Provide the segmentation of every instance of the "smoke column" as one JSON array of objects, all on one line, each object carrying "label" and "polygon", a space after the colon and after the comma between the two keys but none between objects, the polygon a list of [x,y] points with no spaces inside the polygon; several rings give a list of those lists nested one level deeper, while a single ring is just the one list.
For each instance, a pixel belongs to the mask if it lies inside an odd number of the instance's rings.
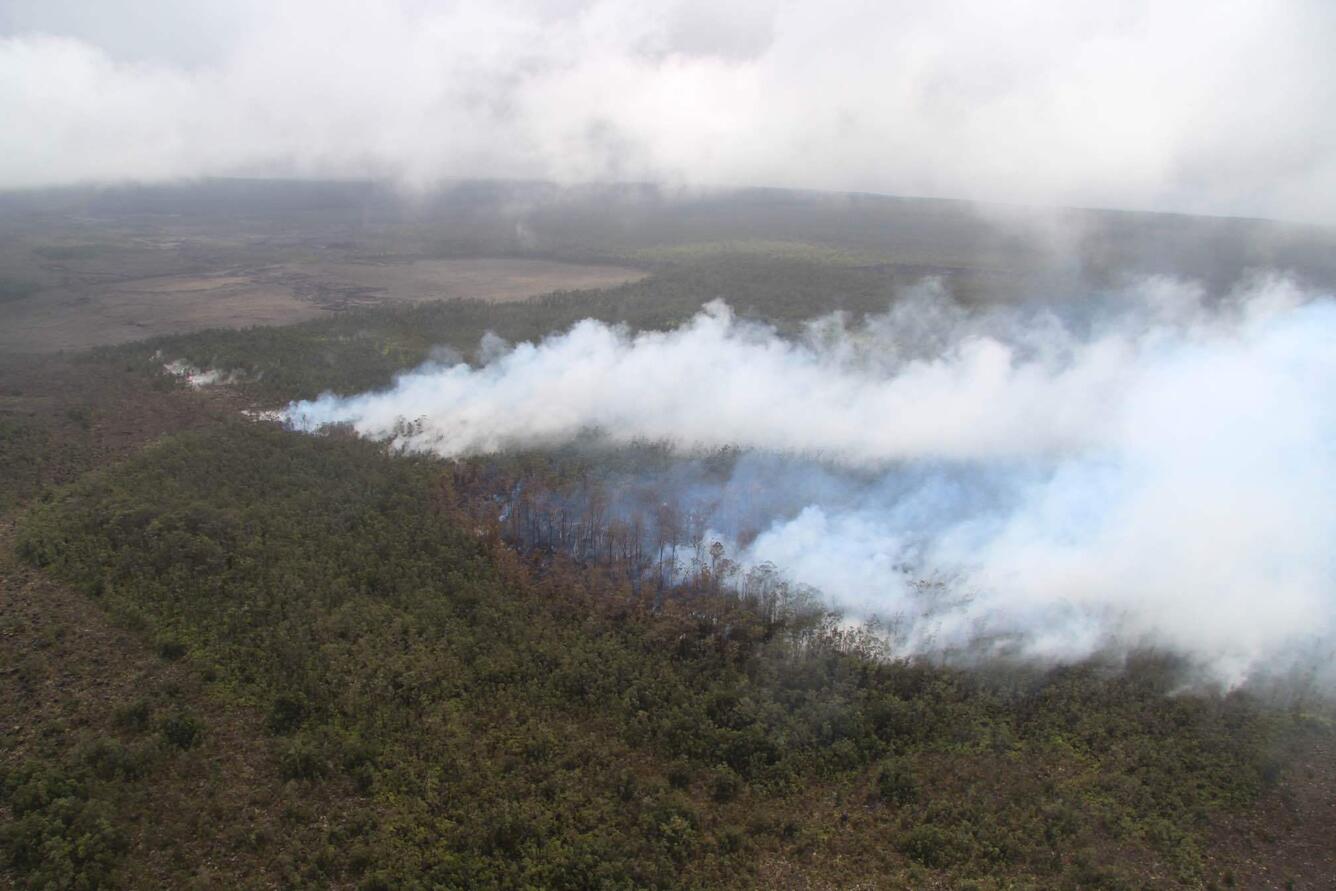
[{"label": "smoke column", "polygon": [[[1072,660],[1109,647],[1155,644],[1187,654],[1231,684],[1329,646],[1336,607],[1336,303],[1277,279],[1260,279],[1245,290],[1214,301],[1190,283],[1154,279],[1097,301],[1079,317],[1041,308],[969,314],[930,289],[856,325],[840,315],[813,320],[799,337],[785,338],[766,325],[738,320],[718,302],[675,331],[633,333],[590,320],[539,342],[495,350],[486,365],[428,365],[404,375],[388,391],[294,403],[284,411],[287,424],[306,431],[337,423],[408,448],[450,456],[565,443],[594,431],[610,444],[665,440],[684,453],[733,445],[749,451],[709,499],[713,530],[742,564],[772,561],[795,581],[812,585],[848,614],[902,620],[907,647],[924,652],[991,639],[1022,656]],[[762,489],[777,494],[753,501],[743,523],[737,493]],[[950,591],[947,599],[923,597],[927,589]]]}]

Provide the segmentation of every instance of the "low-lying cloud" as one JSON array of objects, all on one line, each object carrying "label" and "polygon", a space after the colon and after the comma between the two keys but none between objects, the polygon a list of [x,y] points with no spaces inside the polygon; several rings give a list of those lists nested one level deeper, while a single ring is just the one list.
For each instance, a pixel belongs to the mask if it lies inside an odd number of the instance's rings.
[{"label": "low-lying cloud", "polygon": [[1336,452],[1336,301],[1262,278],[1238,293],[1213,301],[1191,284],[1155,279],[1109,296],[1078,318],[1030,308],[966,313],[930,289],[858,324],[838,315],[814,320],[797,339],[737,318],[718,302],[675,331],[633,333],[590,320],[532,345],[489,343],[485,365],[430,365],[404,375],[388,391],[294,403],[284,413],[289,424],[306,430],[339,423],[410,449],[452,456],[566,443],[594,432],[606,442],[667,441],[682,454],[733,446],[748,450],[725,482],[689,486],[716,535],[744,566],[773,562],[792,580],[814,586],[850,615],[900,619],[905,648],[929,652],[988,639],[1012,653],[1071,660],[1110,646],[1158,645],[1189,654],[1232,682],[1328,645],[1336,628]]},{"label": "low-lying cloud", "polygon": [[201,0],[10,0],[0,13],[0,188],[237,174],[376,175],[419,187],[458,177],[528,177],[560,181],[641,180],[690,185],[766,185],[1336,221],[1336,142],[1326,110],[1336,105],[1336,63],[1328,50],[1336,9],[1321,0],[1228,0],[1224,2],[902,2],[746,0],[654,3],[564,0],[357,3],[341,0],[271,3]]}]

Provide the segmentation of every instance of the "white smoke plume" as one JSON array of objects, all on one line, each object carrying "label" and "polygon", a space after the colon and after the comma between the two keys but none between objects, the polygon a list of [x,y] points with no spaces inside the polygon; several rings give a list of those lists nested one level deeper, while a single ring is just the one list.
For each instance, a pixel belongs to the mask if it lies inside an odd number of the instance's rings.
[{"label": "white smoke plume", "polygon": [[[745,537],[722,491],[712,521],[741,563],[772,562],[853,615],[904,618],[910,647],[928,650],[995,638],[1022,655],[1075,659],[1111,645],[1158,645],[1187,653],[1232,683],[1333,638],[1336,614],[1336,301],[1268,278],[1222,300],[1209,301],[1191,284],[1153,279],[1109,298],[1082,319],[1034,309],[965,314],[928,293],[857,325],[838,315],[813,321],[796,340],[737,318],[718,302],[675,331],[632,333],[589,320],[543,341],[493,351],[485,365],[430,365],[404,375],[387,391],[292,404],[284,415],[298,429],[346,423],[365,435],[448,456],[569,442],[594,430],[609,443],[662,440],[685,452],[735,445],[756,453],[740,462],[728,486],[780,492]],[[922,597],[935,584],[952,593],[949,609]]]}]

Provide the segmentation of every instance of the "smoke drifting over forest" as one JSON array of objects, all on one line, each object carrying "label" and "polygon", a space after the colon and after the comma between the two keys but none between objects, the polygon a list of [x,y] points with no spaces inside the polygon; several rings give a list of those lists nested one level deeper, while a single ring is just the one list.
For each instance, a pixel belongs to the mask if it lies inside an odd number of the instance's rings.
[{"label": "smoke drifting over forest", "polygon": [[[796,337],[738,318],[717,302],[674,331],[632,333],[589,320],[537,343],[483,342],[480,364],[432,364],[406,374],[388,391],[294,403],[284,413],[289,424],[306,430],[339,423],[406,448],[454,456],[596,439],[605,443],[668,442],[683,459],[680,469],[660,477],[743,569],[771,562],[796,583],[811,585],[850,616],[897,621],[902,647],[923,653],[989,639],[1008,652],[1054,659],[1078,658],[1110,646],[1157,645],[1187,653],[1227,682],[1243,681],[1259,664],[1289,665],[1328,645],[1336,616],[1336,461],[1330,444],[1336,440],[1336,302],[1267,278],[1219,300],[1189,283],[1155,279],[1090,302],[1077,317],[1042,308],[963,311],[931,287],[858,324],[838,315],[812,320]],[[723,478],[693,471],[692,456],[731,446],[744,450]]]}]

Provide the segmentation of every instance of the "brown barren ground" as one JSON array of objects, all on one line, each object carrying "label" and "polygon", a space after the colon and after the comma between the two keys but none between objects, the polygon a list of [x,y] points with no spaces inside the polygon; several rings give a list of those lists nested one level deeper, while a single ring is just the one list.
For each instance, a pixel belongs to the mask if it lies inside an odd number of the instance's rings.
[{"label": "brown barren ground", "polygon": [[208,328],[291,324],[348,308],[397,301],[476,299],[498,302],[521,300],[554,291],[604,288],[642,279],[646,273],[626,267],[578,264],[532,259],[464,258],[352,262],[293,262],[246,269],[223,269],[196,273],[52,287],[21,300],[0,304],[0,352],[26,353],[74,350]]},{"label": "brown barren ground", "polygon": [[1225,887],[1269,889],[1336,889],[1336,746],[1330,733],[1317,733],[1292,741],[1283,759],[1286,767],[1280,783],[1249,811],[1222,822],[1214,839]]}]

